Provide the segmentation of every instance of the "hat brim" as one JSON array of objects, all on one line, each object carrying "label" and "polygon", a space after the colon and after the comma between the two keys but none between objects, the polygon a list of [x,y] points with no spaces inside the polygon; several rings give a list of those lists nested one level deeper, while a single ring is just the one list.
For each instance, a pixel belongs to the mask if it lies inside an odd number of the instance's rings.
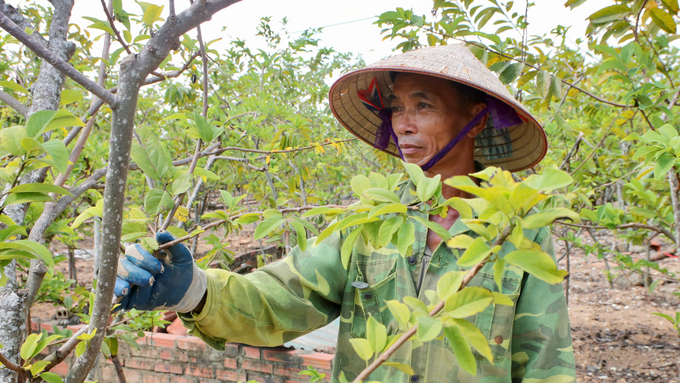
[{"label": "hat brim", "polygon": [[[459,46],[445,46],[449,48],[458,48],[451,52],[444,52],[444,56],[456,54],[455,60],[446,57],[439,59],[426,51],[443,47],[424,48],[389,58],[369,66],[341,76],[332,86],[329,93],[331,111],[341,124],[355,136],[374,147],[376,132],[382,121],[378,115],[364,106],[358,96],[358,91],[367,89],[373,78],[377,80],[378,86],[385,100],[392,90],[393,84],[390,72],[413,73],[431,76],[461,83],[479,90],[501,101],[514,109],[522,121],[520,125],[497,131],[490,123],[475,141],[474,159],[487,166],[495,166],[514,172],[531,168],[540,162],[547,152],[547,138],[540,124],[518,101],[513,98],[502,83],[465,47],[462,51]],[[378,149],[399,158],[398,148],[391,139],[386,149]]]}]

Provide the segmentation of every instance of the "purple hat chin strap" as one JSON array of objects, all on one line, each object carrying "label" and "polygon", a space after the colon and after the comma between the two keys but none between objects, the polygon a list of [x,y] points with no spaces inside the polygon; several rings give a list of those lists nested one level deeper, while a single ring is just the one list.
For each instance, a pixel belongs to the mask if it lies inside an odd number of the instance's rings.
[{"label": "purple hat chin strap", "polygon": [[[494,129],[503,129],[522,124],[522,120],[514,109],[505,103],[491,96],[486,96],[485,101],[488,105],[479,113],[460,131],[458,135],[443,148],[425,164],[420,167],[426,172],[441,160],[450,150],[462,140],[483,117],[488,113],[493,123]],[[398,143],[398,138],[393,130],[391,118],[392,116],[391,110],[385,108],[380,110],[378,114],[382,121],[376,132],[376,137],[374,143],[374,147],[385,150],[388,148],[391,137],[397,147],[401,159],[404,160],[403,155]]]}]

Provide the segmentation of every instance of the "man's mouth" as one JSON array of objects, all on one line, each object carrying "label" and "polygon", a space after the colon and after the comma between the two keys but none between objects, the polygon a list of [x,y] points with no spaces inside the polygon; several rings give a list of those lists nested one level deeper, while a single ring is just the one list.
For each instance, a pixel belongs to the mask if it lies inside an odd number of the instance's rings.
[{"label": "man's mouth", "polygon": [[400,144],[400,146],[402,154],[406,155],[408,154],[412,154],[416,152],[421,149],[421,147],[416,145],[410,144]]}]

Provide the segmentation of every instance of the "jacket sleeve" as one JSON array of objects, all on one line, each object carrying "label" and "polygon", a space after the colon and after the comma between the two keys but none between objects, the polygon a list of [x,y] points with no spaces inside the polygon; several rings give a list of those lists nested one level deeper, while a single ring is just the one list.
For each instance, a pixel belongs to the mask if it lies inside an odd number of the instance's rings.
[{"label": "jacket sleeve", "polygon": [[334,233],[316,246],[309,246],[305,252],[296,247],[281,261],[273,263],[245,276],[227,271],[214,269],[206,270],[208,283],[206,304],[200,314],[182,314],[180,318],[191,334],[199,337],[214,348],[223,349],[225,342],[245,343],[256,346],[276,346],[328,324],[339,316],[342,298],[347,275],[340,258],[341,237]]},{"label": "jacket sleeve", "polygon": [[[574,382],[576,378],[575,364],[568,312],[564,295],[562,284],[550,285],[532,276],[525,273],[523,280],[523,284],[517,304],[513,328],[512,351],[512,382],[528,382],[551,381],[563,383]],[[542,249],[555,259],[552,239],[548,228],[540,230],[535,241],[541,244]]]}]

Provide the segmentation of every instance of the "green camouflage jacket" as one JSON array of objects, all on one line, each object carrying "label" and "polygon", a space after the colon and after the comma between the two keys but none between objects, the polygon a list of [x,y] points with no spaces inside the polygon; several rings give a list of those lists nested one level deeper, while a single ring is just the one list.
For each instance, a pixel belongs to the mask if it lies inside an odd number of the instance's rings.
[{"label": "green camouflage jacket", "polygon": [[[351,382],[367,364],[354,352],[349,340],[355,337],[365,337],[366,318],[373,316],[387,326],[389,335],[396,332],[397,324],[384,302],[415,295],[427,304],[426,290],[435,290],[438,279],[447,271],[459,270],[456,261],[460,251],[448,249],[443,242],[434,252],[418,295],[415,288],[426,243],[427,228],[414,221],[416,239],[411,257],[401,257],[393,245],[377,250],[358,240],[347,270],[342,266],[340,253],[343,237],[335,234],[304,252],[297,247],[282,261],[268,265],[246,276],[222,270],[208,270],[208,293],[206,305],[200,314],[181,317],[190,333],[199,337],[216,349],[223,348],[225,342],[245,343],[257,346],[277,346],[325,325],[340,317],[340,326],[333,372],[333,382],[337,382],[341,370]],[[477,353],[478,370],[475,377],[460,368],[446,340],[434,340],[416,348],[407,343],[392,356],[391,361],[411,364],[416,375],[410,377],[393,367],[380,367],[367,380],[393,383],[420,382],[489,382],[566,383],[575,381],[575,366],[567,308],[561,284],[549,285],[513,267],[508,267],[503,278],[502,291],[515,302],[514,306],[491,305],[483,312],[469,319],[487,336],[494,356],[493,365]],[[554,256],[550,230],[543,229],[538,231],[525,230],[525,235],[541,245],[543,250]],[[470,284],[498,291],[490,264],[486,265]],[[412,204],[416,198],[407,190],[414,188],[410,181],[401,194],[402,204]],[[458,220],[449,230],[453,236],[470,230]],[[350,284],[355,281],[367,282],[369,287],[359,290]],[[425,212],[409,210],[409,214],[428,219]],[[512,244],[500,251],[507,253]]]}]

